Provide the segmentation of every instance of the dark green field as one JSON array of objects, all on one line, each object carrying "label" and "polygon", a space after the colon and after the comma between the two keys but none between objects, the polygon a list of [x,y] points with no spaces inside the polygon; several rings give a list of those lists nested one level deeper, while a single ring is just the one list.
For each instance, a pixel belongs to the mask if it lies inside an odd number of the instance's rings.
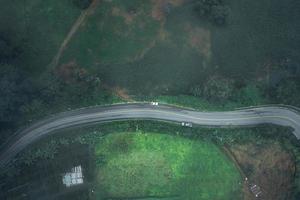
[{"label": "dark green field", "polygon": [[92,73],[99,73],[106,83],[127,88],[134,92],[147,94],[153,92],[159,93],[174,92],[188,93],[192,84],[203,84],[207,77],[216,74],[240,81],[264,81],[269,74],[271,70],[276,70],[276,61],[287,57],[294,62],[298,62],[299,54],[299,48],[296,44],[300,42],[298,34],[299,26],[295,21],[299,16],[297,10],[300,6],[292,0],[288,2],[263,0],[259,2],[247,1],[228,1],[230,12],[228,23],[223,26],[217,26],[199,18],[198,14],[194,10],[194,3],[185,3],[179,6],[172,5],[169,14],[163,13],[162,19],[157,20],[153,15],[156,5],[148,1],[138,3],[113,1],[112,3],[104,1],[81,29],[69,46],[61,63],[68,63],[73,61]]}]

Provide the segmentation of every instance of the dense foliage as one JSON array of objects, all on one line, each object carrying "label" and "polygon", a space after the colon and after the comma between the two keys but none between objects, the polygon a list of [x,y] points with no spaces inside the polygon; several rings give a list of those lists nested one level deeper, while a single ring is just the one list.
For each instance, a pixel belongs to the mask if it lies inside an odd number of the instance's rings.
[{"label": "dense foliage", "polygon": [[73,0],[73,4],[77,7],[81,9],[87,9],[92,2],[94,0]]},{"label": "dense foliage", "polygon": [[195,10],[201,18],[206,18],[212,22],[217,25],[223,25],[227,23],[227,18],[229,14],[230,10],[228,6],[224,4],[223,0],[199,0],[197,2],[196,1]]},{"label": "dense foliage", "polygon": [[275,97],[276,101],[281,102],[284,104],[294,105],[296,106],[300,106],[300,86],[299,79],[300,77],[297,77],[297,80],[296,78],[292,79],[286,79],[281,81],[273,90],[274,94],[274,99]]},{"label": "dense foliage", "polygon": [[33,93],[33,83],[29,80],[24,72],[16,67],[9,65],[0,65],[0,92],[1,96],[0,101],[0,121],[10,122],[17,119],[21,111],[22,106],[28,103],[32,97]]},{"label": "dense foliage", "polygon": [[13,62],[18,59],[18,58],[21,54],[23,50],[23,41],[18,41],[15,36],[11,35],[7,32],[1,32],[0,35],[0,63],[3,64],[9,64]]}]

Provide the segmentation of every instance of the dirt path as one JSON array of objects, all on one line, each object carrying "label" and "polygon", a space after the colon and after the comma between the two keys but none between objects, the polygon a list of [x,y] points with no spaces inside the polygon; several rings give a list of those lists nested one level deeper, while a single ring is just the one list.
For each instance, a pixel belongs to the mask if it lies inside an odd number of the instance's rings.
[{"label": "dirt path", "polygon": [[243,192],[244,194],[243,199],[246,200],[253,200],[255,199],[253,195],[250,190],[249,185],[248,179],[246,175],[242,169],[237,159],[231,150],[229,146],[225,145],[220,149],[228,156],[228,157],[234,164],[238,170],[243,180],[242,185],[243,183]]},{"label": "dirt path", "polygon": [[63,41],[57,53],[50,64],[50,67],[54,68],[55,67],[56,67],[65,49],[70,41],[74,35],[78,30],[83,23],[85,22],[86,18],[92,14],[100,1],[101,0],[93,0],[93,1],[90,6],[86,10],[82,11],[80,15],[73,25],[66,37]]}]

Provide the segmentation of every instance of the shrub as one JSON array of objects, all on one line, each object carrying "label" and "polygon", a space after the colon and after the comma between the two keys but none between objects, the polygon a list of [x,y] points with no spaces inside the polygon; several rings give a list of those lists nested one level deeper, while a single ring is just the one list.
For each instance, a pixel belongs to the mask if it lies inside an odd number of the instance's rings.
[{"label": "shrub", "polygon": [[73,0],[73,4],[80,9],[87,9],[90,5],[92,2],[92,0]]}]

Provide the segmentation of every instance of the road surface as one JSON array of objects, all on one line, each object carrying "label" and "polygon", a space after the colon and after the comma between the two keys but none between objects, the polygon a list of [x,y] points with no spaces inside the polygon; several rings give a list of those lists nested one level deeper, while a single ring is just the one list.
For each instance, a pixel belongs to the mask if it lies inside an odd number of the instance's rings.
[{"label": "road surface", "polygon": [[195,125],[200,125],[217,127],[252,126],[262,124],[274,124],[293,128],[293,134],[300,140],[300,113],[297,111],[290,108],[276,107],[260,107],[248,109],[222,112],[202,112],[166,105],[152,105],[149,103],[133,103],[131,104],[119,104],[106,106],[87,108],[60,113],[56,115],[33,124],[27,128],[18,132],[15,137],[8,142],[3,150],[0,154],[0,167],[4,166],[22,150],[31,144],[44,136],[49,135],[58,130],[66,128],[98,123],[135,119],[147,119],[181,123],[182,122],[189,122]]}]

